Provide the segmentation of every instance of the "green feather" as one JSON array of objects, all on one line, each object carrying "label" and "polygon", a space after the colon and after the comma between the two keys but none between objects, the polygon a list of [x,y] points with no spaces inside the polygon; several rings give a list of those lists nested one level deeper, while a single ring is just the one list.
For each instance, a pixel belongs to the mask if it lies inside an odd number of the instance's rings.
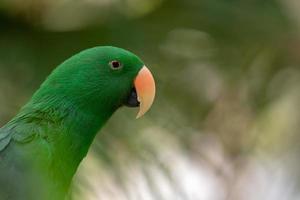
[{"label": "green feather", "polygon": [[[131,91],[134,79],[143,65],[142,61],[135,55],[125,50],[114,47],[96,47],[81,52],[65,61],[55,69],[36,92],[31,99],[11,121],[0,129],[0,197],[6,199],[63,199],[67,191],[73,176],[82,159],[86,156],[88,150],[96,134],[115,111],[120,107]],[[110,61],[118,60],[123,66],[117,70],[111,68]]]}]

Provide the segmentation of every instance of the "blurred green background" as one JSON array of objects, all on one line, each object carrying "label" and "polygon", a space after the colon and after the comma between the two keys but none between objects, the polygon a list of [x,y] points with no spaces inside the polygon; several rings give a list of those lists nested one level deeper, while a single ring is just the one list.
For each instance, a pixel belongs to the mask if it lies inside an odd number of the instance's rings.
[{"label": "blurred green background", "polygon": [[0,125],[5,124],[31,96],[48,74],[65,59],[82,50],[93,46],[110,45],[121,47],[132,51],[141,57],[154,74],[157,84],[157,95],[156,100],[150,112],[140,120],[135,120],[136,109],[123,108],[116,113],[97,137],[87,157],[81,165],[75,178],[70,195],[75,200],[86,199],[145,200],[300,200],[300,66],[300,1],[294,0],[108,0],[0,0]]}]

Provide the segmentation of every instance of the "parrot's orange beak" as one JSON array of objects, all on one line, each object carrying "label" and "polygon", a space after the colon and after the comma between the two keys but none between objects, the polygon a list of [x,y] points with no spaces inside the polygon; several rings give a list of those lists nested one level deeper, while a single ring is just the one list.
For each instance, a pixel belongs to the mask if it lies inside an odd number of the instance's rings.
[{"label": "parrot's orange beak", "polygon": [[136,118],[138,118],[144,115],[150,108],[154,100],[155,96],[155,90],[156,90],[155,86],[155,82],[153,77],[151,73],[147,67],[145,66],[143,66],[141,70],[139,72],[135,79],[134,84],[137,94],[137,100],[138,100],[140,104],[139,106],[140,108]]}]

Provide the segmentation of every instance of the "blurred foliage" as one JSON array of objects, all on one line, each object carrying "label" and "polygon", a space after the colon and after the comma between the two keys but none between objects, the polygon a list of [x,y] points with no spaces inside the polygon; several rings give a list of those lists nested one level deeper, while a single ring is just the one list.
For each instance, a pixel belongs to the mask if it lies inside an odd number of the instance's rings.
[{"label": "blurred foliage", "polygon": [[229,0],[80,0],[76,1],[64,0],[53,1],[49,0],[1,0],[0,8],[0,124],[7,122],[29,98],[46,76],[62,61],[73,54],[83,49],[99,45],[114,45],[133,51],[143,59],[156,77],[158,94],[152,110],[141,120],[134,121],[135,110],[124,108],[117,112],[97,137],[87,158],[81,166],[74,182],[71,196],[75,199],[235,199],[251,200],[299,199],[299,185],[300,175],[299,166],[300,94],[300,14],[300,3],[296,0]]}]

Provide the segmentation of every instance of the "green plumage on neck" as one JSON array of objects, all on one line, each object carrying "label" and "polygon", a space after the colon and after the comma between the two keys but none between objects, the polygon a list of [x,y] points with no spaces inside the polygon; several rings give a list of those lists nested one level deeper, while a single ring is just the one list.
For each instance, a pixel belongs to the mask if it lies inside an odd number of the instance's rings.
[{"label": "green plumage on neck", "polygon": [[[0,196],[4,199],[63,199],[73,176],[79,164],[86,154],[96,134],[113,113],[121,106],[128,96],[133,86],[133,81],[139,71],[143,66],[143,62],[135,55],[125,50],[114,47],[96,47],[81,52],[59,65],[38,89],[31,99],[11,121],[0,129],[0,188]],[[116,60],[121,65],[116,69],[110,64]]]}]

